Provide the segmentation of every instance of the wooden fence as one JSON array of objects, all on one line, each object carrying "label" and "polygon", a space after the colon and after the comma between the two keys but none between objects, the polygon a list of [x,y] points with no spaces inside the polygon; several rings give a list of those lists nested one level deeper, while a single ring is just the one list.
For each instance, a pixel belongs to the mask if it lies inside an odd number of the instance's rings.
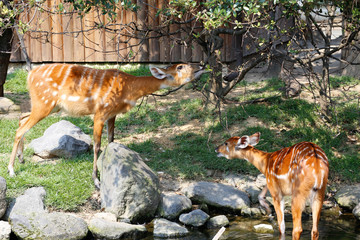
[{"label": "wooden fence", "polygon": [[[80,18],[77,14],[50,14],[46,11],[34,10],[21,16],[22,21],[29,22],[31,31],[25,34],[25,44],[31,60],[36,63],[47,62],[76,62],[80,63],[101,62],[112,62],[116,63],[127,62],[162,63],[183,62],[199,62],[205,59],[200,46],[193,42],[187,46],[179,45],[175,35],[170,37],[150,38],[141,42],[135,39],[130,39],[126,34],[127,29],[125,25],[132,22],[139,24],[155,24],[161,21],[156,14],[156,9],[162,7],[163,0],[145,0],[140,11],[136,13],[129,11],[122,10],[118,12],[118,16],[115,25],[110,25],[106,28],[100,28],[95,25],[100,23],[105,24],[109,23],[106,17],[94,11],[89,12],[84,18]],[[228,62],[234,60],[234,44],[231,36],[224,36],[224,46],[221,52],[222,60]],[[15,37],[13,44],[13,53],[11,57],[11,62],[20,62],[24,60],[19,49],[19,40]],[[46,2],[48,9],[52,9],[61,1],[57,0],[48,0]],[[173,26],[171,31],[176,31],[176,26]]]}]

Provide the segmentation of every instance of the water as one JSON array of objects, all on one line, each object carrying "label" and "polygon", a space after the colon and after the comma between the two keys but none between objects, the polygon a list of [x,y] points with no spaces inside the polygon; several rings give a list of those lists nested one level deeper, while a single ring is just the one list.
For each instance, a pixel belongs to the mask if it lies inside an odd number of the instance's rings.
[{"label": "water", "polygon": [[[279,233],[275,222],[268,219],[254,219],[242,217],[230,217],[230,225],[226,227],[226,231],[224,232],[219,240],[279,240]],[[320,239],[329,240],[349,240],[353,239],[360,240],[360,222],[356,221],[352,214],[344,214],[340,216],[333,212],[322,211],[322,215],[319,224]],[[176,240],[211,240],[215,235],[219,229],[210,230],[201,228],[199,229],[193,229],[188,236],[181,238],[176,238]],[[300,239],[311,239],[312,217],[307,215],[302,217],[303,228],[303,232]],[[253,232],[252,228],[253,226],[261,223],[270,224],[274,227],[276,233],[270,234],[260,234]],[[292,224],[292,219],[290,214],[285,214],[286,226],[286,233],[285,240],[291,240]],[[143,240],[159,240],[158,238],[154,238],[151,234]]]}]

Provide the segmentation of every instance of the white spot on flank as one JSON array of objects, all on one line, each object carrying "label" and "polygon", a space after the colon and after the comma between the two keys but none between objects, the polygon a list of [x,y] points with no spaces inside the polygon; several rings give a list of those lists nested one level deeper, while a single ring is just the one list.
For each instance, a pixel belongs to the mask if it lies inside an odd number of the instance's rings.
[{"label": "white spot on flank", "polygon": [[87,97],[82,101],[85,102],[86,102],[90,100],[90,99],[91,98]]},{"label": "white spot on flank", "polygon": [[61,97],[62,100],[65,100],[66,99],[66,95],[64,93]]},{"label": "white spot on flank", "polygon": [[49,103],[48,102],[48,98],[46,101],[45,99],[45,104]]},{"label": "white spot on flank", "polygon": [[109,106],[109,103],[105,103],[104,106],[105,108]]},{"label": "white spot on flank", "polygon": [[56,91],[55,91],[51,94],[54,96],[56,96],[58,92]]},{"label": "white spot on flank", "polygon": [[53,100],[51,104],[52,104],[53,107],[55,105],[55,101]]},{"label": "white spot on flank", "polygon": [[43,92],[46,93],[50,91],[50,89],[48,89]]},{"label": "white spot on flank", "polygon": [[53,81],[53,79],[51,78],[46,78],[45,81],[50,82],[48,81]]},{"label": "white spot on flank", "polygon": [[57,88],[56,87],[59,85],[57,83],[53,83],[53,87]]},{"label": "white spot on flank", "polygon": [[39,83],[37,83],[36,82],[35,87],[38,87],[39,85]]},{"label": "white spot on flank", "polygon": [[41,99],[42,100],[46,99],[45,98],[44,95]]},{"label": "white spot on flank", "polygon": [[72,101],[75,102],[79,100],[80,98],[80,96],[69,96],[68,99],[68,101]]}]

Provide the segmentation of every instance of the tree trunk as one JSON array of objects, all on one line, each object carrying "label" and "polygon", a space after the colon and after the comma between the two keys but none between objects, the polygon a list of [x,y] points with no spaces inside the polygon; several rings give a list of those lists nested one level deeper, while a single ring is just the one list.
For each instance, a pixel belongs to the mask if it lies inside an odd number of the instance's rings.
[{"label": "tree trunk", "polygon": [[10,29],[5,29],[0,37],[0,97],[4,97],[4,85],[6,80],[8,67],[10,59],[11,52],[12,46],[11,42],[12,40],[13,30],[9,28]]}]

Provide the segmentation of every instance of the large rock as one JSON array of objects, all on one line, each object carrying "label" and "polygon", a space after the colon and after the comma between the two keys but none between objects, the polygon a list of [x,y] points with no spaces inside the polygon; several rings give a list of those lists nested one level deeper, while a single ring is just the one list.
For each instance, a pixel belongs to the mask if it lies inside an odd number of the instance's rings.
[{"label": "large rock", "polygon": [[18,215],[23,216],[21,215],[26,215],[34,213],[45,213],[48,211],[45,209],[44,200],[45,195],[46,197],[46,192],[44,188],[42,187],[35,187],[26,190],[23,195],[20,196],[15,199],[10,203],[5,215],[4,218],[6,220],[10,219]]},{"label": "large rock", "polygon": [[101,199],[101,205],[106,211],[114,213],[119,218],[128,219],[132,222],[139,222],[151,219],[154,216],[160,200],[159,179],[154,173],[143,161],[137,153],[118,143],[110,143],[98,159],[98,166],[101,176],[101,187],[100,191]]},{"label": "large rock", "polygon": [[50,213],[46,210],[43,202],[46,192],[44,188],[40,187],[27,189],[24,194],[18,197],[13,201],[11,203],[5,216],[11,225],[13,231],[18,238],[23,239],[75,239],[83,239],[87,234],[88,230],[87,225],[84,220],[65,213],[58,213],[56,212]]},{"label": "large rock", "polygon": [[340,207],[352,210],[359,203],[360,195],[360,184],[355,184],[357,185],[343,186],[342,186],[340,190],[334,196],[336,200]]},{"label": "large rock", "polygon": [[17,105],[15,105],[13,101],[9,99],[4,97],[0,97],[0,114],[2,114],[12,112],[16,112],[20,111],[20,107]]},{"label": "large rock", "polygon": [[246,192],[250,197],[251,202],[255,204],[256,203],[258,203],[258,196],[263,188],[266,186],[266,177],[262,174],[261,174],[256,177],[251,176],[247,175],[235,174],[231,173],[229,174],[223,175],[223,177],[226,182],[242,191]]},{"label": "large rock", "polygon": [[183,227],[176,223],[165,219],[156,219],[154,223],[154,229],[153,233],[154,237],[167,238],[176,238],[185,236],[190,232],[184,227]]},{"label": "large rock", "polygon": [[13,233],[21,239],[59,240],[63,239],[70,240],[74,240],[81,239],[85,238],[88,232],[88,228],[86,222],[82,219],[69,214],[57,212],[53,212],[51,213],[34,213],[30,214],[18,215],[10,218],[10,223],[12,227]]},{"label": "large rock", "polygon": [[184,194],[192,200],[196,202],[206,203],[210,206],[227,210],[237,212],[241,211],[242,209],[249,208],[250,204],[250,200],[247,194],[231,186],[226,185],[218,183],[206,182],[199,182],[193,184],[186,188],[182,190]]},{"label": "large rock", "polygon": [[7,187],[6,180],[2,177],[0,175],[0,218],[4,215],[7,209],[6,193]]},{"label": "large rock", "polygon": [[141,225],[134,225],[126,223],[120,222],[114,222],[106,220],[99,218],[92,218],[89,224],[89,229],[96,238],[97,239],[120,239],[124,238],[129,239],[141,239],[147,232],[145,226]]},{"label": "large rock", "polygon": [[43,158],[59,157],[63,157],[70,158],[83,153],[87,152],[90,148],[91,144],[91,140],[90,136],[83,133],[81,129],[68,121],[63,120],[52,125],[45,131],[43,136],[39,138],[35,139],[30,143],[29,147],[34,150],[35,154]]},{"label": "large rock", "polygon": [[190,211],[192,207],[192,203],[190,199],[185,196],[176,194],[174,193],[162,193],[161,196],[160,205],[159,203],[158,212],[159,216],[172,220],[176,219],[180,214],[186,211]]}]

